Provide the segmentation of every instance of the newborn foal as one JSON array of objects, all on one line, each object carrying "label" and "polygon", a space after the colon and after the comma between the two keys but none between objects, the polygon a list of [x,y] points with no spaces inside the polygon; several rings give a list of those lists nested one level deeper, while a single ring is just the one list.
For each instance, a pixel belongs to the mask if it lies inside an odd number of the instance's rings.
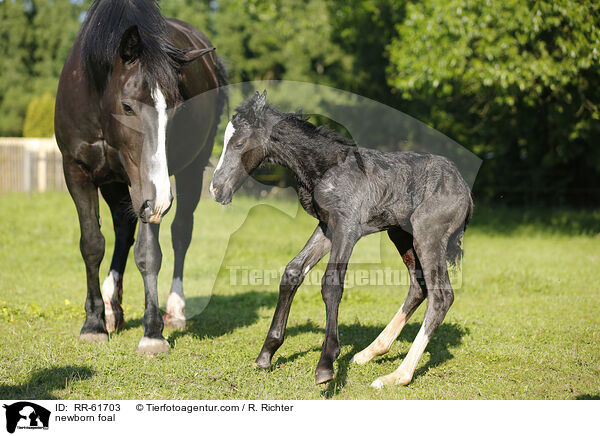
[{"label": "newborn foal", "polygon": [[354,246],[362,236],[385,230],[401,255],[410,273],[411,283],[408,295],[397,314],[374,342],[364,350],[354,356],[353,362],[362,364],[387,351],[419,304],[427,297],[428,301],[423,324],[405,359],[397,370],[374,381],[372,386],[378,388],[388,384],[409,384],[419,360],[432,335],[442,322],[455,297],[448,276],[446,261],[456,264],[461,255],[460,242],[472,213],[473,206],[469,188],[454,164],[444,157],[425,153],[409,152],[386,153],[357,147],[353,142],[326,128],[316,127],[297,114],[282,113],[266,104],[266,90],[261,96],[257,93],[238,108],[225,133],[224,147],[210,187],[213,199],[226,205],[250,172],[265,162],[273,162],[289,168],[297,178],[299,199],[304,209],[320,221],[303,250],[287,265],[281,281],[279,298],[271,326],[256,362],[258,368],[269,368],[274,352],[282,345],[289,311],[295,293],[308,271],[330,250],[330,258],[322,282],[322,294],[326,307],[326,335],[316,373],[316,383],[328,382],[334,377],[333,363],[340,353],[338,330],[338,307],[342,296],[345,271]]}]

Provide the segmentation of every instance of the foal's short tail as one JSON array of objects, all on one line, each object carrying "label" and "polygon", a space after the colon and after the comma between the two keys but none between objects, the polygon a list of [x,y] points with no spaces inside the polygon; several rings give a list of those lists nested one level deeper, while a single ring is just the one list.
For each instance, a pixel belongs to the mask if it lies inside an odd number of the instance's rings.
[{"label": "foal's short tail", "polygon": [[446,258],[449,263],[454,267],[458,265],[462,258],[463,253],[462,246],[462,238],[467,227],[471,219],[473,212],[473,203],[470,193],[469,195],[469,201],[467,213],[463,226],[459,227],[449,238],[446,253]]}]

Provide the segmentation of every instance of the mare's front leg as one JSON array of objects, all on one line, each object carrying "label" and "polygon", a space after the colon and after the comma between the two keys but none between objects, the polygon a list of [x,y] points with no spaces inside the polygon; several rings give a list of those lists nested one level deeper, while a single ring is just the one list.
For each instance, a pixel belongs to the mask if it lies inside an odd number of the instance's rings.
[{"label": "mare's front leg", "polygon": [[122,307],[123,277],[129,251],[134,241],[134,235],[137,219],[131,212],[131,201],[127,185],[122,183],[112,183],[101,186],[102,195],[110,207],[115,235],[115,245],[109,273],[102,285],[102,292],[105,308],[106,329],[110,332],[120,329],[124,322],[124,317]]},{"label": "mare's front leg", "polygon": [[326,306],[326,336],[323,344],[321,356],[316,369],[315,376],[317,385],[332,380],[334,376],[333,363],[339,355],[340,351],[338,324],[338,311],[343,292],[344,280],[348,262],[354,246],[360,237],[355,226],[343,225],[337,225],[333,232],[331,254],[327,268],[322,281],[322,296]]},{"label": "mare's front leg", "polygon": [[163,325],[163,320],[160,314],[158,302],[157,281],[157,277],[161,266],[162,258],[162,254],[159,242],[159,224],[146,223],[140,222],[137,242],[134,249],[135,260],[143,279],[145,292],[145,309],[143,321],[144,334],[138,346],[138,352],[151,354],[158,353],[165,353],[169,351],[169,345],[162,335]]},{"label": "mare's front leg", "polygon": [[174,252],[174,263],[172,285],[167,299],[166,310],[163,320],[165,326],[176,329],[184,329],[186,324],[185,309],[185,298],[183,288],[183,277],[185,257],[191,242],[194,220],[194,212],[200,199],[202,188],[202,176],[206,162],[202,154],[196,161],[187,166],[184,170],[175,175],[176,191],[176,213],[171,228],[172,245]]},{"label": "mare's front leg", "polygon": [[86,267],[87,287],[87,296],[85,304],[86,319],[80,333],[80,339],[90,342],[109,340],[105,324],[104,303],[100,292],[99,277],[99,266],[104,255],[105,241],[100,229],[98,189],[93,183],[90,176],[76,163],[68,157],[63,157],[63,163],[64,173],[67,186],[76,206],[80,225],[80,249]]},{"label": "mare's front leg", "polygon": [[281,280],[278,303],[273,318],[270,328],[261,351],[255,363],[255,367],[265,369],[270,368],[272,356],[283,343],[285,334],[285,329],[292,302],[296,292],[306,275],[319,261],[329,250],[331,246],[331,241],[325,236],[324,224],[319,224],[308,241],[305,246],[295,258],[287,265]]}]

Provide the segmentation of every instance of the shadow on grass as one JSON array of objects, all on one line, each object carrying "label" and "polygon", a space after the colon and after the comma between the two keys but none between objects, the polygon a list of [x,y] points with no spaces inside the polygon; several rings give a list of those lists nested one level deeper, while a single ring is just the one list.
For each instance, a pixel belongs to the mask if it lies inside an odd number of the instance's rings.
[{"label": "shadow on grass", "polygon": [[33,373],[28,381],[19,385],[4,385],[0,386],[0,398],[10,400],[26,399],[49,400],[53,400],[57,399],[51,392],[57,389],[64,389],[69,383],[90,378],[94,376],[95,372],[88,367],[80,366],[62,366],[42,369]]},{"label": "shadow on grass", "polygon": [[[337,370],[335,378],[322,390],[321,395],[326,398],[331,398],[340,393],[346,384],[348,368],[352,357],[370,344],[386,326],[363,326],[359,324],[351,325],[340,325],[340,333],[341,339],[344,343],[353,345],[353,349],[337,358]],[[455,323],[444,323],[436,331],[426,349],[430,354],[430,360],[424,365],[419,365],[414,375],[413,380],[426,373],[429,369],[437,366],[454,357],[448,348],[459,346],[464,335],[468,334],[468,330]],[[415,322],[404,327],[397,341],[412,343],[422,324]],[[406,354],[398,355],[392,351],[381,357],[374,359],[374,363],[395,362],[399,366]],[[386,374],[382,372],[381,376]]]},{"label": "shadow on grass", "polygon": [[[168,339],[172,346],[178,338],[191,335],[201,340],[222,336],[243,327],[255,324],[259,317],[258,312],[263,307],[274,308],[278,298],[277,293],[253,290],[242,293],[227,295],[212,295],[210,302],[203,312],[188,320],[185,330],[170,331]],[[337,371],[334,380],[328,383],[322,393],[323,397],[330,398],[340,393],[346,383],[349,364],[353,355],[368,346],[378,335],[385,328],[385,324],[377,325],[345,324],[341,323],[339,327],[341,343],[353,345],[352,350],[337,359]],[[419,366],[414,376],[416,378],[424,374],[431,368],[437,366],[453,357],[449,349],[460,344],[464,335],[469,331],[454,323],[444,323],[438,329],[432,338],[427,348],[431,358],[426,364]],[[293,325],[286,329],[286,338],[307,333],[319,333],[324,335],[325,331],[323,327],[310,320],[302,324]],[[319,346],[297,351],[287,356],[276,356],[271,369],[292,362],[311,352],[321,350]],[[412,343],[422,325],[418,321],[405,326],[398,340],[402,342]],[[405,355],[392,353],[377,359],[374,363],[395,361],[399,365]],[[141,323],[141,319],[127,321],[126,326],[135,327]],[[268,334],[265,328],[264,335]],[[260,350],[256,348],[257,355]]]},{"label": "shadow on grass", "polygon": [[576,396],[576,400],[600,400],[600,394],[584,394]]},{"label": "shadow on grass", "polygon": [[[247,292],[228,295],[212,295],[209,303],[201,313],[187,320],[185,330],[176,330],[169,334],[169,342],[173,342],[181,337],[191,335],[200,339],[219,337],[240,328],[254,324],[258,319],[258,310],[263,307],[275,307],[278,295],[272,292],[251,290]],[[194,304],[193,298],[188,300],[189,304]]]}]

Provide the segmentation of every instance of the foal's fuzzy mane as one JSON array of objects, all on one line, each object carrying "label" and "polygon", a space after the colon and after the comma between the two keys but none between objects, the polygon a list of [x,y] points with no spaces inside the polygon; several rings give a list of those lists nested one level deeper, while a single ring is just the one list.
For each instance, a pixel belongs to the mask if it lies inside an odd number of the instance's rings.
[{"label": "foal's fuzzy mane", "polygon": [[266,125],[264,124],[276,125],[285,120],[302,131],[302,133],[310,137],[318,136],[326,140],[333,141],[348,146],[357,146],[355,141],[344,136],[338,132],[324,125],[316,126],[309,121],[309,117],[304,115],[300,112],[292,113],[288,113],[282,112],[270,104],[266,104],[264,107],[257,111],[256,104],[256,98],[254,97],[240,104],[236,109],[236,113],[252,125]]},{"label": "foal's fuzzy mane", "polygon": [[142,64],[146,83],[151,87],[158,83],[168,101],[174,102],[179,95],[177,72],[178,66],[184,62],[184,51],[173,46],[169,41],[167,35],[167,20],[161,15],[157,0],[95,0],[90,8],[82,25],[79,36],[82,42],[81,61],[91,83],[102,95],[117,57],[122,36],[129,27],[137,26],[141,39],[142,48],[139,60]]}]

